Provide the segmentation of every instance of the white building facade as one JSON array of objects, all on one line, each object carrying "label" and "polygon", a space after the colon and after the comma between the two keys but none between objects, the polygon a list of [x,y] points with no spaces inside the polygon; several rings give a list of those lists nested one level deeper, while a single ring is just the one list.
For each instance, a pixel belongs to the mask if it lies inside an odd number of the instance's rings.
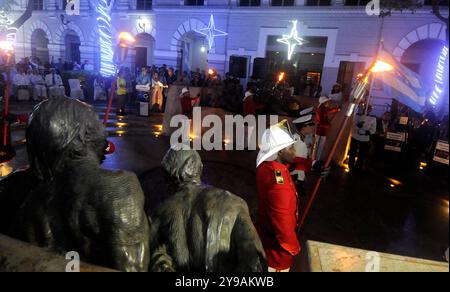
[{"label": "white building facade", "polygon": [[[298,32],[301,37],[307,40],[308,44],[297,49],[294,67],[311,77],[318,76],[324,93],[328,93],[336,82],[343,83],[349,91],[353,77],[368,66],[375,56],[378,45],[381,17],[366,15],[366,1],[361,0],[178,0],[117,0],[113,3],[112,16],[113,37],[123,30],[131,33],[137,38],[136,49],[131,51],[126,65],[133,68],[143,65],[163,64],[184,70],[214,68],[222,74],[229,71],[231,57],[242,57],[237,70],[244,71],[246,77],[253,76],[257,59],[267,60],[265,64],[274,70],[286,62],[287,46],[276,42],[277,38],[290,32],[293,20],[298,20]],[[80,15],[67,15],[64,9],[66,0],[35,0],[32,15],[18,31],[16,37],[17,57],[36,55],[45,60],[57,62],[58,58],[81,61],[88,60],[99,70],[100,54],[96,16],[96,1],[80,0]],[[383,33],[384,47],[400,60],[414,68],[422,75],[429,76],[438,60],[440,48],[446,43],[446,27],[431,12],[431,7],[426,5],[413,14],[408,11],[397,13],[385,18]],[[227,36],[216,38],[212,48],[208,51],[207,42],[197,31],[208,26],[212,14],[217,29],[227,32]],[[390,104],[390,98],[376,92],[374,102],[376,114],[381,114],[386,104]],[[18,0],[18,6],[13,7],[13,17],[18,17],[25,8],[28,0]]]}]

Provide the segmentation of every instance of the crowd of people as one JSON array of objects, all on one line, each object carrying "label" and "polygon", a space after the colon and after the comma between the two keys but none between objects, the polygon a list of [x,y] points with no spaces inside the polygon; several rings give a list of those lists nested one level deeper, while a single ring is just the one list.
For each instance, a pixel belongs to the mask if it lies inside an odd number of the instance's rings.
[{"label": "crowd of people", "polygon": [[[64,62],[60,58],[57,63],[51,62],[42,63],[38,57],[24,57],[9,70],[9,76],[11,87],[10,95],[12,99],[21,100],[29,100],[40,101],[49,97],[65,94],[66,90],[60,73],[66,71],[77,71],[82,70],[89,71],[93,71],[93,65],[86,59],[81,66],[76,62]],[[4,98],[6,89],[7,71],[4,67],[0,72],[0,100]]]},{"label": "crowd of people", "polygon": [[[184,100],[179,99],[184,109],[195,103],[200,106],[219,107],[235,114],[251,115],[274,114],[296,116],[300,112],[300,108],[294,96],[295,87],[273,74],[264,79],[249,78],[247,84],[243,84],[241,79],[228,72],[223,77],[214,70],[203,70],[199,68],[190,72],[177,70],[164,64],[160,67],[154,66],[138,68],[134,71],[128,67],[119,68],[118,74],[115,99],[118,113],[125,114],[126,104],[132,105],[141,101],[149,102],[151,109],[156,112],[164,112],[166,107],[168,87],[172,85],[178,85],[186,88],[195,87],[203,88],[201,96],[189,96],[189,90],[183,93]],[[12,84],[11,93],[14,99],[23,100],[31,99],[37,101],[66,93],[60,72],[82,70],[93,72],[93,66],[87,59],[81,66],[76,62],[63,62],[62,58],[55,62],[42,64],[38,57],[22,58],[12,69],[10,79]],[[398,124],[392,117],[390,112],[386,112],[380,119],[370,115],[373,108],[369,107],[367,111],[357,112],[353,124],[349,164],[350,169],[361,169],[371,148],[375,150],[377,156],[383,153],[386,133],[395,130],[392,125]],[[336,83],[329,94],[324,94],[319,84],[312,96],[318,99],[318,105],[314,111],[316,123],[313,138],[307,137],[313,141],[309,156],[317,160],[323,157],[323,151],[334,114],[339,111],[343,102],[342,86]],[[418,117],[410,121],[409,140],[423,154],[437,138],[422,134],[424,128],[439,124],[439,121],[432,121]],[[91,101],[107,100],[114,80],[113,76],[105,77],[98,73],[93,80],[93,94],[84,94]],[[6,75],[1,71],[0,78],[0,98],[4,96]],[[136,90],[140,86],[147,90]],[[188,115],[192,110],[186,110]]]}]

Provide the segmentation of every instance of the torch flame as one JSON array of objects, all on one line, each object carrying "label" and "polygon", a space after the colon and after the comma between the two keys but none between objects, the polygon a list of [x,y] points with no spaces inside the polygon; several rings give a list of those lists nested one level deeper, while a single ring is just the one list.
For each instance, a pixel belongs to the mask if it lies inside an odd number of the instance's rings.
[{"label": "torch flame", "polygon": [[278,82],[281,82],[285,77],[285,72],[281,72],[279,75],[278,80]]},{"label": "torch flame", "polygon": [[118,36],[119,40],[122,41],[126,41],[132,43],[134,43],[136,40],[130,33],[126,32],[120,32]]},{"label": "torch flame", "polygon": [[209,69],[208,72],[209,75],[212,75],[216,72],[212,69]]},{"label": "torch flame", "polygon": [[394,67],[391,65],[385,62],[378,60],[377,60],[375,64],[374,64],[370,70],[370,72],[374,73],[378,73],[391,71],[394,70]]},{"label": "torch flame", "polygon": [[11,53],[14,51],[14,47],[13,46],[10,42],[2,40],[0,42],[0,50]]}]

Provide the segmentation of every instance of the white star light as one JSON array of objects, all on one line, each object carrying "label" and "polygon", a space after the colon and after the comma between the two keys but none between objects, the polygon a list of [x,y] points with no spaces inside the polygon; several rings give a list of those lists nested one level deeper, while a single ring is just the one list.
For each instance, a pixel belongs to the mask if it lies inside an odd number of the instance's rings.
[{"label": "white star light", "polygon": [[209,46],[209,49],[211,49],[214,43],[215,36],[216,37],[222,36],[226,36],[229,34],[225,32],[217,29],[215,27],[214,19],[213,15],[211,15],[210,20],[208,27],[198,30],[195,31],[203,35],[207,38]]},{"label": "white star light", "polygon": [[291,60],[292,56],[295,51],[297,45],[300,46],[308,42],[298,36],[297,24],[297,20],[293,21],[292,20],[293,26],[290,35],[283,35],[283,38],[279,39],[276,41],[287,45],[288,47],[288,60]]}]

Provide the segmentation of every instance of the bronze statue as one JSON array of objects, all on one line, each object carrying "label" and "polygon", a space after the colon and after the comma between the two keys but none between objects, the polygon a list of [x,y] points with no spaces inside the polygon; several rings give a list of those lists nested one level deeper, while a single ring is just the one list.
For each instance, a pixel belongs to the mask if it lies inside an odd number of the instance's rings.
[{"label": "bronze statue", "polygon": [[102,169],[101,164],[105,157],[105,150],[108,144],[106,131],[92,108],[79,101],[61,97],[47,100],[37,105],[32,114],[26,132],[27,146],[30,168],[12,174],[0,182],[0,232],[43,247],[48,247],[61,252],[76,251],[80,253],[81,259],[91,263],[126,271],[147,271],[149,262],[149,222],[144,210],[144,196],[140,185],[135,174],[124,171],[113,171]]},{"label": "bronze statue", "polygon": [[170,149],[162,161],[162,166],[165,171],[170,182],[173,186],[174,194],[169,197],[157,208],[152,216],[151,259],[150,267],[152,271],[203,272],[227,272],[236,271],[257,272],[268,271],[263,247],[251,220],[246,202],[228,191],[201,185],[201,177],[203,166],[200,156],[196,151]]}]

